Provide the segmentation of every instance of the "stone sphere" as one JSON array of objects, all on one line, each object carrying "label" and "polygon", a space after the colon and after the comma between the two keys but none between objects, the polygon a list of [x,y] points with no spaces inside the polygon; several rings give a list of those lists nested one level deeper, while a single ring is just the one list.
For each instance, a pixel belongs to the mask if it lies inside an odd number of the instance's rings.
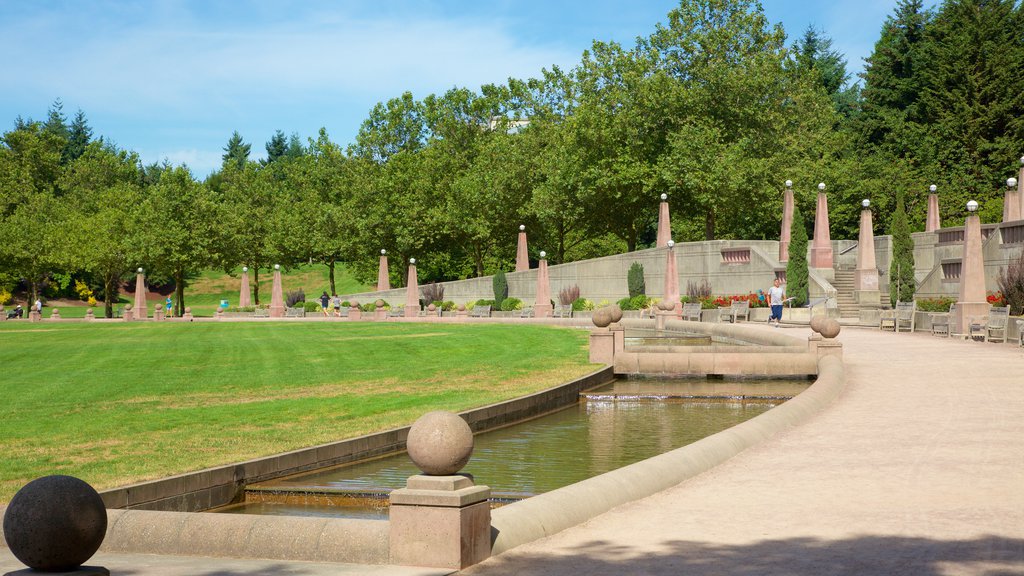
[{"label": "stone sphere", "polygon": [[375,307],[378,308],[383,308],[385,304],[385,300],[379,299],[375,301]]},{"label": "stone sphere", "polygon": [[436,305],[432,303],[427,306],[427,310],[431,312],[437,311],[436,310]]},{"label": "stone sphere", "polygon": [[354,301],[350,301],[350,307],[353,308],[357,308],[359,307],[359,303],[357,301],[353,300]]},{"label": "stone sphere", "polygon": [[811,330],[817,333],[821,333],[823,323],[826,319],[826,317],[821,315],[816,315],[811,318],[809,323]]},{"label": "stone sphere", "polygon": [[154,310],[158,311],[162,309],[163,307],[164,306],[158,303],[154,305]]},{"label": "stone sphere", "polygon": [[835,338],[840,333],[841,327],[838,321],[832,317],[824,321],[821,326],[820,333],[824,338]]},{"label": "stone sphere", "polygon": [[126,304],[124,308],[126,310],[131,310],[132,308],[132,304]]},{"label": "stone sphere", "polygon": [[54,308],[52,311],[52,314],[59,314],[59,310],[58,308]]},{"label": "stone sphere", "polygon": [[457,308],[457,310],[461,312],[466,310],[466,308],[465,304],[459,304]]},{"label": "stone sphere", "polygon": [[456,414],[444,411],[434,411],[423,415],[413,424],[409,432],[407,442],[407,450],[412,461],[424,474],[437,476],[454,475],[466,465],[472,455],[474,444],[473,434],[468,424]]},{"label": "stone sphere", "polygon": [[184,310],[184,313],[187,314],[191,314],[192,311],[190,306],[186,306]]},{"label": "stone sphere", "polygon": [[611,315],[612,321],[614,323],[619,322],[623,316],[623,312],[620,306],[614,304],[609,307]]},{"label": "stone sphere", "polygon": [[603,307],[593,312],[592,317],[592,321],[594,325],[600,328],[604,328],[608,326],[612,323],[612,315],[610,307]]},{"label": "stone sphere", "polygon": [[19,560],[33,569],[52,572],[73,570],[93,556],[104,539],[107,525],[107,514],[99,494],[86,482],[72,476],[55,475],[39,478],[28,483],[16,493],[7,508],[3,521],[3,530],[8,547]]}]

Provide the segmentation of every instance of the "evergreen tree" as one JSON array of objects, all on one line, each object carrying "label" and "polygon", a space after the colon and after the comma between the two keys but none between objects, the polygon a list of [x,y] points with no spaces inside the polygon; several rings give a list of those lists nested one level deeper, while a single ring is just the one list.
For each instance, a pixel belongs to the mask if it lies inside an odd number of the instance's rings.
[{"label": "evergreen tree", "polygon": [[913,300],[916,289],[916,283],[914,273],[913,243],[904,205],[903,195],[901,191],[897,196],[896,207],[892,215],[889,232],[892,238],[892,258],[889,275],[890,302],[894,307],[897,301],[908,302]]},{"label": "evergreen tree", "polygon": [[809,301],[808,284],[809,279],[808,264],[808,237],[806,229],[806,225],[799,207],[795,205],[794,209],[790,243],[789,248],[789,257],[786,270],[786,295],[794,299],[793,306],[803,306]]},{"label": "evergreen tree", "polygon": [[267,153],[267,158],[260,163],[265,166],[270,164],[285,156],[288,151],[288,143],[284,134],[281,130],[277,130],[271,139],[267,142],[265,146]]},{"label": "evergreen tree", "polygon": [[225,153],[222,157],[224,167],[232,166],[240,170],[243,169],[248,160],[251,149],[251,145],[244,142],[241,135],[235,130],[224,149]]},{"label": "evergreen tree", "polygon": [[638,262],[633,262],[628,271],[627,278],[627,285],[630,298],[640,295],[645,295],[646,290],[643,265]]},{"label": "evergreen tree", "polygon": [[504,271],[499,270],[493,277],[492,281],[495,304],[494,305],[494,310],[500,310],[502,302],[508,297],[508,285],[506,276]]},{"label": "evergreen tree", "polygon": [[69,128],[68,133],[68,141],[62,156],[62,163],[67,164],[76,160],[84,154],[92,138],[92,130],[88,123],[83,111],[79,109],[76,114],[74,119]]},{"label": "evergreen tree", "polygon": [[48,110],[47,119],[43,125],[44,132],[58,137],[66,142],[68,140],[69,132],[65,116],[63,112],[63,101],[59,98],[56,99]]},{"label": "evergreen tree", "polygon": [[797,40],[793,46],[794,60],[793,64],[800,73],[810,74],[813,78],[826,92],[832,100],[837,112],[849,117],[856,110],[859,97],[859,87],[846,85],[850,77],[846,70],[847,63],[842,53],[832,48],[832,39],[820,32],[812,26],[808,26],[801,39]]},{"label": "evergreen tree", "polygon": [[288,140],[287,148],[284,155],[290,159],[295,159],[303,156],[307,153],[307,149],[303,145],[298,133],[292,133]]}]

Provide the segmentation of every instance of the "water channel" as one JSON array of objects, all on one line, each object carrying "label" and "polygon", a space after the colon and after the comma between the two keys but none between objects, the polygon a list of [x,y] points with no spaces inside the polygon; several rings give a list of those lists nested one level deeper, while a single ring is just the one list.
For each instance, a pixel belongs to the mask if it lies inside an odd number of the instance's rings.
[{"label": "water channel", "polygon": [[[477,435],[472,459],[462,472],[472,474],[477,484],[491,486],[495,504],[506,503],[559,488],[688,444],[755,417],[803,391],[812,381],[798,378],[778,379],[742,378],[718,379],[692,378],[670,379],[621,379],[581,394],[580,403],[542,417]],[[214,511],[231,513],[349,517],[385,519],[387,515],[387,494],[393,489],[403,487],[407,478],[419,472],[404,453],[374,459],[247,486],[245,502]]]}]

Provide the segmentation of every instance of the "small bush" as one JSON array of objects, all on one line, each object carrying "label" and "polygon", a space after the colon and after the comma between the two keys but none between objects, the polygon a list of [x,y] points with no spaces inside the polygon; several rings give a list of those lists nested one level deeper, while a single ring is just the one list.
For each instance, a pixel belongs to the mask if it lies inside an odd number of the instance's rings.
[{"label": "small bush", "polygon": [[502,301],[501,308],[502,311],[517,311],[523,309],[523,303],[520,299],[516,298],[507,298]]},{"label": "small bush", "polygon": [[293,308],[300,302],[305,302],[305,295],[303,290],[300,289],[295,291],[291,291],[287,293],[285,299],[285,303],[286,307]]},{"label": "small bush", "polygon": [[5,305],[12,301],[12,294],[6,288],[0,287],[0,305]]},{"label": "small bush", "polygon": [[359,309],[363,312],[375,312],[376,308],[375,302],[369,302],[359,306]]},{"label": "small bush", "polygon": [[351,306],[350,302],[346,300],[341,302],[341,307],[346,308],[352,307]]},{"label": "small bush", "polygon": [[572,311],[590,311],[594,309],[594,303],[584,298],[578,298],[572,302]]},{"label": "small bush", "polygon": [[644,275],[644,267],[638,262],[633,262],[628,271],[627,278],[627,282],[628,292],[631,298],[636,296],[645,294],[646,290]]},{"label": "small bush", "polygon": [[941,313],[948,312],[951,305],[956,302],[956,298],[946,297],[940,297],[936,298],[927,298],[917,299],[916,302],[917,309],[924,312]]},{"label": "small bush", "polygon": [[696,283],[691,281],[687,282],[686,296],[691,301],[696,301],[708,298],[713,294],[709,283],[706,279],[702,279],[700,283]]},{"label": "small bush", "polygon": [[76,279],[74,289],[80,300],[88,302],[90,298],[93,298],[94,293],[88,286],[84,281]]},{"label": "small bush", "polygon": [[622,310],[640,310],[648,307],[650,299],[645,295],[641,294],[634,297],[629,297],[621,299],[617,303]]},{"label": "small bush", "polygon": [[1019,315],[1024,314],[1024,250],[1016,260],[1010,262],[1006,268],[1000,269],[997,277],[997,281],[1001,292],[1007,304],[1011,308],[1010,313]]},{"label": "small bush", "polygon": [[467,309],[471,310],[477,306],[491,306],[492,311],[499,309],[495,305],[495,301],[493,300],[480,299],[475,302],[472,306],[467,305]]},{"label": "small bush", "polygon": [[441,311],[451,311],[455,309],[455,303],[452,301],[435,301],[431,302]]},{"label": "small bush", "polygon": [[499,308],[502,301],[508,297],[508,285],[506,276],[504,271],[498,271],[493,278],[493,285],[494,301],[496,306],[491,309]]},{"label": "small bush", "polygon": [[578,285],[574,285],[563,288],[559,291],[558,298],[560,304],[564,306],[572,305],[574,302],[580,298],[580,291]]},{"label": "small bush", "polygon": [[319,302],[305,302],[303,307],[306,313],[313,312],[319,312],[321,309]]},{"label": "small bush", "polygon": [[241,307],[236,306],[232,307],[224,308],[224,312],[230,312],[234,313],[243,312],[253,312],[256,310],[256,306],[249,306]]}]

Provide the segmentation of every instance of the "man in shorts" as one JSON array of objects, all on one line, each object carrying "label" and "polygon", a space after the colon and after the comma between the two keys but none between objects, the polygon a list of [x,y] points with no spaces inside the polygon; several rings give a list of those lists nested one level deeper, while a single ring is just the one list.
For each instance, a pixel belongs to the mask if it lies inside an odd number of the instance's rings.
[{"label": "man in shorts", "polygon": [[785,288],[781,284],[780,278],[774,280],[773,286],[768,289],[767,296],[768,302],[771,310],[771,314],[769,318],[769,324],[774,320],[776,328],[779,326],[782,316],[783,304],[786,298]]}]

